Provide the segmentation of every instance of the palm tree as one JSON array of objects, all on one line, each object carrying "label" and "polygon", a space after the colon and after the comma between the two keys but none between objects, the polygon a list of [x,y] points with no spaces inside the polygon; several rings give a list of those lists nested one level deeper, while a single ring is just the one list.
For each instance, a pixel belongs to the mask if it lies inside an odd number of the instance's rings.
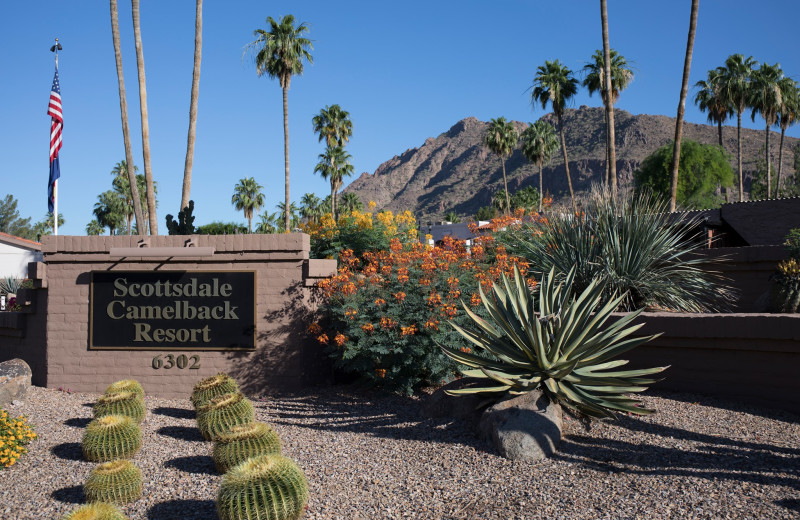
[{"label": "palm tree", "polygon": [[676,208],[678,178],[680,151],[683,126],[683,120],[685,108],[685,102],[688,92],[688,85],[697,21],[697,14],[699,6],[699,0],[692,0],[690,15],[690,23],[683,72],[682,84],[677,112],[675,136],[673,145],[671,193],[669,211],[674,212]]},{"label": "palm tree", "polygon": [[[628,67],[627,60],[614,49],[610,49],[611,91],[612,113],[613,105],[618,99],[622,90],[626,88],[633,78],[633,71]],[[584,77],[582,85],[588,89],[590,96],[596,92],[600,94],[605,107],[606,101],[606,90],[602,87],[605,83],[604,76],[604,54],[598,49],[592,56],[592,60],[583,67]],[[616,164],[609,159],[613,147],[615,157],[615,147],[609,138],[613,129],[609,124],[608,113],[605,114],[607,131],[606,174],[604,182],[608,184],[617,180],[611,180],[611,165],[616,173]]]},{"label": "palm tree", "polygon": [[127,111],[127,105],[124,81],[120,43],[117,0],[110,0],[110,8],[113,46],[114,46],[119,93],[122,128],[126,159],[126,164],[130,166],[127,172],[129,181],[132,186],[133,195],[134,212],[137,224],[144,222],[143,214],[138,192],[136,189],[135,172],[133,169],[133,161],[129,130]]},{"label": "palm tree", "polygon": [[[115,191],[123,197],[123,209],[127,226],[127,233],[131,235],[132,222],[134,215],[134,208],[132,195],[129,182],[126,177],[127,171],[127,164],[124,159],[116,164],[110,173],[115,178],[111,181]],[[139,175],[136,175],[137,179],[137,191],[141,185],[138,181]],[[135,164],[133,167],[134,173],[138,172],[138,168]],[[142,194],[139,192],[140,200]]]},{"label": "palm tree", "polygon": [[[126,222],[128,226],[128,234],[132,233],[130,226],[133,214],[132,197],[129,181],[125,176],[118,176],[112,182],[114,189],[122,198]],[[143,208],[144,219],[141,229],[142,234],[148,234],[148,214],[146,196],[146,181],[145,176],[137,173],[136,177],[137,193],[139,194],[140,202]],[[158,189],[157,182],[153,182],[153,191],[157,194]],[[137,222],[137,231],[139,227]]]},{"label": "palm tree", "polygon": [[336,195],[343,183],[343,178],[352,174],[354,170],[353,165],[349,162],[351,158],[350,154],[344,150],[342,146],[328,146],[325,152],[318,156],[319,161],[314,170],[315,173],[320,173],[323,179],[329,179],[331,186],[331,213],[334,220],[337,218],[337,212]]},{"label": "palm tree", "polygon": [[543,165],[551,160],[552,156],[558,151],[559,143],[555,130],[551,125],[542,120],[538,120],[523,131],[522,136],[522,152],[528,160],[538,166],[539,170],[539,197],[538,212],[542,211],[543,188],[542,175]]},{"label": "palm tree", "polygon": [[260,221],[256,229],[256,232],[262,234],[273,234],[279,231],[279,223],[281,219],[281,214],[278,212],[271,213],[265,212],[260,215]]},{"label": "palm tree", "polygon": [[327,106],[319,112],[320,113],[312,118],[313,131],[318,134],[320,143],[324,138],[327,146],[344,146],[352,135],[352,122],[349,117],[349,113],[341,108],[338,104]]},{"label": "palm tree", "polygon": [[786,77],[779,82],[779,87],[781,91],[781,103],[779,111],[779,125],[781,129],[781,136],[779,150],[778,172],[776,183],[776,198],[779,197],[780,184],[782,172],[783,160],[783,146],[785,133],[789,126],[796,124],[800,115],[800,88],[797,82],[790,78]]},{"label": "palm tree", "polygon": [[[278,222],[278,232],[284,233],[292,230],[296,228],[299,224],[299,219],[298,217],[299,209],[293,201],[289,206],[290,222],[290,227],[288,230],[284,227],[283,222]],[[286,213],[286,205],[282,202],[277,203],[278,212],[275,214],[280,215]]]},{"label": "palm tree", "polygon": [[743,179],[741,145],[741,116],[748,106],[748,100],[751,76],[757,63],[752,56],[746,58],[741,54],[734,54],[727,58],[724,66],[717,69],[719,73],[718,81],[720,97],[730,106],[737,116],[737,153],[739,196],[739,202],[743,201]]},{"label": "palm tree", "polygon": [[[285,206],[290,206],[289,161],[288,95],[292,75],[302,75],[305,60],[313,64],[313,59],[309,51],[313,49],[312,41],[302,36],[308,32],[308,27],[305,23],[301,23],[295,28],[293,15],[285,15],[279,22],[268,16],[266,20],[271,30],[256,29],[253,34],[257,38],[247,46],[246,51],[250,48],[255,54],[255,60],[257,75],[262,77],[265,73],[271,78],[278,78],[283,96],[284,156],[285,162]],[[290,216],[287,210],[284,216],[284,224],[287,230],[290,226]]]},{"label": "palm tree", "polygon": [[190,199],[191,183],[191,178],[193,163],[193,156],[196,138],[196,131],[197,109],[199,93],[199,84],[201,64],[202,36],[202,0],[196,0],[196,12],[195,35],[193,78],[190,99],[190,105],[189,124],[183,182],[181,204],[180,208],[181,210],[187,207]]},{"label": "palm tree", "polygon": [[718,132],[719,146],[724,148],[723,141],[722,125],[728,118],[733,116],[734,111],[731,105],[722,97],[720,84],[722,76],[720,69],[714,69],[708,71],[706,80],[698,81],[694,86],[699,89],[695,97],[694,102],[702,112],[708,112],[707,121],[718,125]]},{"label": "palm tree", "polygon": [[105,227],[109,228],[110,235],[116,234],[116,230],[122,227],[124,218],[124,210],[123,206],[124,202],[118,193],[109,190],[102,193],[98,196],[98,201],[94,206],[93,213],[100,224]]},{"label": "palm tree", "polygon": [[508,191],[508,186],[505,165],[505,158],[511,155],[519,139],[519,135],[512,122],[506,120],[504,116],[499,118],[491,119],[484,140],[484,144],[494,153],[500,158],[502,170],[504,185],[506,204],[506,212],[510,211],[510,197]]},{"label": "palm tree", "polygon": [[356,193],[349,192],[344,194],[343,195],[340,203],[342,212],[347,213],[351,213],[354,211],[360,211],[364,209],[364,204]]},{"label": "palm tree", "polygon": [[157,224],[156,205],[150,157],[149,124],[147,104],[146,79],[140,26],[139,5],[139,0],[132,0],[132,14],[137,62],[142,136],[143,158],[146,183],[146,194],[150,231],[151,235],[157,235]]},{"label": "palm tree", "polygon": [[600,0],[601,12],[601,19],[604,63],[603,67],[604,75],[603,89],[606,93],[604,104],[606,111],[607,127],[608,165],[608,175],[611,181],[612,191],[612,195],[616,197],[617,189],[616,166],[615,137],[615,131],[613,105],[615,99],[613,95],[609,96],[607,91],[613,87],[612,80],[609,36],[607,6],[607,0]]},{"label": "palm tree", "polygon": [[248,221],[248,231],[252,234],[252,220],[254,211],[257,212],[264,204],[264,196],[261,191],[263,187],[255,181],[253,177],[241,179],[235,187],[231,201],[237,211],[240,210],[244,212],[244,216]]},{"label": "palm tree", "polygon": [[314,193],[306,193],[301,199],[300,214],[308,223],[317,222],[322,215],[321,208],[321,200]]},{"label": "palm tree", "polygon": [[563,124],[563,115],[566,104],[577,92],[578,80],[574,78],[572,71],[557,60],[551,62],[546,60],[545,65],[537,67],[537,72],[534,78],[534,86],[531,96],[531,102],[534,106],[538,101],[544,110],[549,102],[552,106],[553,111],[557,118],[566,173],[573,211],[577,211],[570,174]]},{"label": "palm tree", "polygon": [[769,65],[763,62],[759,69],[754,72],[751,84],[751,96],[748,104],[752,109],[751,118],[754,122],[757,112],[765,119],[765,153],[767,173],[767,199],[771,198],[772,193],[771,188],[770,139],[770,127],[777,122],[782,101],[782,94],[779,83],[784,76],[779,64]]},{"label": "palm tree", "polygon": [[102,235],[105,229],[105,227],[95,218],[87,224],[85,229],[88,236],[93,236]]}]

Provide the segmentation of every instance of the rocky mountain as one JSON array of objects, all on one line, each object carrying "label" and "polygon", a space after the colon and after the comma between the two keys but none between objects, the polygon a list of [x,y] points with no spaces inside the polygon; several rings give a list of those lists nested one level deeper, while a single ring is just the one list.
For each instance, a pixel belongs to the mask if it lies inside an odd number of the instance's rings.
[{"label": "rocky mountain", "polygon": [[[411,209],[420,221],[436,221],[450,209],[463,216],[474,215],[481,206],[489,205],[493,194],[502,188],[502,174],[499,159],[482,144],[488,123],[469,117],[456,123],[445,133],[429,138],[418,148],[409,149],[381,164],[373,174],[365,172],[346,187],[344,192],[355,192],[364,201],[374,200],[379,208],[395,211]],[[604,108],[582,106],[578,109],[568,109],[563,116],[573,186],[576,192],[586,191],[595,183],[600,183],[605,170]],[[656,149],[670,142],[674,136],[675,118],[657,115],[633,115],[622,110],[615,110],[617,172],[621,185],[629,184],[641,161]],[[528,161],[518,146],[506,163],[509,189],[512,193],[527,186],[538,187],[538,169]],[[746,192],[759,161],[763,156],[764,132],[743,128],[742,152]],[[560,152],[543,171],[543,187],[558,200],[569,196],[563,159]],[[684,123],[684,138],[707,144],[718,144],[717,127],[709,125]],[[735,172],[736,142],[736,126],[723,126],[723,143]],[[786,137],[784,144],[784,174],[794,174],[792,150],[800,139]],[[777,163],[780,134],[773,132],[770,140],[773,156],[773,165]],[[555,125],[554,114],[546,114],[543,119]],[[513,122],[521,133],[527,123]]]}]

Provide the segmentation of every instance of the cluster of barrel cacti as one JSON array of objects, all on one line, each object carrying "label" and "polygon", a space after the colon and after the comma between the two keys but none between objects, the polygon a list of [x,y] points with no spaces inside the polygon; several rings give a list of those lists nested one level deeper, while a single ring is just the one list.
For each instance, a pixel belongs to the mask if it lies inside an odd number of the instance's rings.
[{"label": "cluster of barrel cacti", "polygon": [[139,424],[145,418],[144,390],[136,380],[122,380],[111,384],[93,406],[94,419],[88,424],[81,443],[83,455],[87,460],[100,463],[91,473],[84,487],[87,504],[66,515],[63,520],[126,520],[125,516],[115,507],[141,498],[143,481],[140,469],[129,460],[141,449],[142,436]]},{"label": "cluster of barrel cacti", "polygon": [[218,515],[223,520],[295,520],[303,515],[308,499],[308,486],[302,470],[291,460],[281,455],[281,442],[276,432],[267,424],[254,421],[254,406],[239,390],[238,384],[225,373],[202,379],[194,388],[191,401],[197,412],[198,427],[205,439],[214,441],[213,458],[216,469],[224,474],[217,500]]}]

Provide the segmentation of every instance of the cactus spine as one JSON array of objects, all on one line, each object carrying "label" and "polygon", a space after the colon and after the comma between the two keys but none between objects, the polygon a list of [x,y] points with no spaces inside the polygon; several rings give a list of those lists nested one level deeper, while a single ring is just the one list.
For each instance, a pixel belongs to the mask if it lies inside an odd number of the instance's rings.
[{"label": "cactus spine", "polygon": [[140,449],[142,440],[141,432],[138,426],[130,417],[119,415],[107,415],[91,421],[85,431],[82,442],[82,450],[85,458],[90,461],[97,462],[131,458]]},{"label": "cactus spine", "polygon": [[144,398],[144,391],[140,383],[132,379],[127,379],[114,382],[105,390],[105,394],[109,394],[119,392],[132,392]]},{"label": "cactus spine", "polygon": [[128,520],[118,508],[110,504],[102,502],[97,502],[85,505],[67,514],[61,520]]},{"label": "cactus spine", "polygon": [[229,432],[232,427],[253,422],[254,418],[254,409],[252,403],[244,397],[242,393],[236,392],[215,397],[198,410],[197,415],[198,427],[203,437],[207,440],[215,440],[219,435]]},{"label": "cactus spine", "polygon": [[211,399],[218,396],[230,393],[234,393],[239,390],[236,382],[226,374],[220,373],[213,376],[204,378],[195,385],[190,399],[196,410],[200,409]]},{"label": "cactus spine", "polygon": [[232,467],[237,465],[247,459],[258,455],[281,454],[281,442],[276,432],[267,424],[257,422],[233,427],[229,433],[218,436],[213,447],[213,458],[215,466],[220,473],[225,473]]},{"label": "cactus spine", "polygon": [[306,479],[299,467],[291,460],[280,455],[263,455],[251,458],[229,470],[222,478],[221,486],[217,499],[217,508],[219,516],[222,520],[248,520],[252,519],[273,520],[295,520],[301,517],[308,499],[308,488]]},{"label": "cactus spine", "polygon": [[93,407],[93,412],[95,419],[107,415],[122,415],[130,417],[137,423],[141,423],[145,415],[145,406],[143,398],[139,395],[133,392],[127,391],[114,392],[100,397]]},{"label": "cactus spine", "polygon": [[138,499],[142,494],[142,476],[140,471],[130,460],[116,460],[100,464],[92,471],[84,487],[87,502],[107,502],[122,505]]}]

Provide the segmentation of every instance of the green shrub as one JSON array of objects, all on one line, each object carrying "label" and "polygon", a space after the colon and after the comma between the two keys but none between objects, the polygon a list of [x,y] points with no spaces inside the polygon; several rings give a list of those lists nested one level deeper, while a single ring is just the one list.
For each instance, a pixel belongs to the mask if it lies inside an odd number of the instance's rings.
[{"label": "green shrub", "polygon": [[128,520],[120,510],[114,505],[102,502],[97,502],[84,505],[62,517],[62,520]]},{"label": "green shrub", "polygon": [[790,230],[786,237],[784,244],[791,258],[800,261],[800,228],[796,228],[791,230]]},{"label": "green shrub", "polygon": [[309,493],[306,479],[299,467],[291,460],[280,455],[264,455],[251,458],[229,470],[223,477],[217,499],[217,510],[221,520],[295,520],[300,518],[305,511]]},{"label": "green shrub", "polygon": [[703,247],[703,242],[695,239],[697,220],[668,213],[667,203],[644,193],[612,197],[608,191],[596,191],[580,214],[549,214],[547,220],[512,226],[497,235],[497,240],[506,245],[509,252],[526,259],[534,267],[536,273],[545,273],[554,268],[557,276],[562,279],[570,270],[575,269],[574,290],[580,293],[597,278],[604,289],[603,302],[609,301],[615,294],[621,295],[620,310],[633,310],[651,306],[687,312],[707,312],[727,309],[733,298],[733,290],[718,273],[711,272],[700,265],[709,263],[708,259],[692,255]]},{"label": "green shrub", "polygon": [[20,416],[16,418],[11,418],[6,410],[0,409],[0,469],[12,466],[17,462],[19,458],[27,452],[27,445],[32,440],[36,439],[37,435],[25,416]]},{"label": "green shrub", "polygon": [[84,487],[87,502],[103,502],[121,505],[134,501],[141,497],[143,484],[141,472],[130,460],[116,460],[99,464],[91,473]]},{"label": "green shrub", "polygon": [[129,417],[120,415],[106,415],[90,422],[85,431],[82,442],[82,450],[85,458],[90,461],[99,462],[111,461],[117,459],[125,459],[132,458],[141,447],[142,437],[140,429],[134,420]]},{"label": "green shrub", "polygon": [[602,305],[603,286],[596,280],[578,295],[572,292],[575,270],[568,272],[563,283],[558,282],[553,270],[542,280],[538,294],[538,305],[519,271],[515,270],[513,281],[503,274],[502,283],[494,284],[492,296],[488,296],[481,291],[481,300],[491,316],[487,321],[470,312],[473,322],[471,327],[452,326],[480,352],[490,353],[489,359],[446,346],[441,346],[444,352],[455,360],[474,369],[463,371],[463,375],[488,382],[489,386],[474,386],[447,392],[454,395],[477,393],[499,399],[508,394],[522,394],[541,387],[549,399],[594,418],[611,417],[618,411],[639,414],[652,413],[624,394],[644,391],[647,385],[657,381],[648,377],[661,372],[667,367],[622,371],[612,370],[629,362],[613,358],[655,337],[628,338],[643,325],[628,326],[641,311],[630,313],[607,327],[603,326],[623,297],[616,298]]},{"label": "green shrub", "polygon": [[229,432],[233,426],[248,424],[254,421],[254,409],[252,403],[239,392],[214,397],[197,410],[197,423],[202,436],[207,440],[215,440],[221,435]]},{"label": "green shrub", "polygon": [[212,455],[217,470],[223,473],[247,459],[257,455],[280,454],[281,450],[281,442],[276,432],[266,424],[257,422],[232,427],[228,433],[218,436],[214,443]]},{"label": "green shrub", "polygon": [[325,333],[320,325],[313,323],[308,329],[320,342],[327,345],[327,351],[340,371],[360,377],[365,382],[391,391],[409,394],[422,386],[437,385],[452,380],[458,367],[439,350],[437,343],[451,345],[464,344],[458,334],[445,324],[449,319],[461,324],[470,319],[460,308],[462,299],[475,308],[480,302],[475,286],[480,282],[489,285],[502,273],[510,271],[518,261],[495,248],[491,237],[478,240],[468,254],[464,244],[447,237],[441,246],[431,247],[416,243],[404,246],[399,240],[393,240],[388,251],[367,252],[359,258],[349,251],[341,252],[339,274],[320,283],[325,300],[323,307],[329,327]]},{"label": "green shrub", "polygon": [[93,407],[93,416],[97,418],[107,415],[122,415],[130,417],[137,423],[141,423],[145,415],[145,405],[142,397],[136,393],[122,391],[106,394],[100,397]]}]

